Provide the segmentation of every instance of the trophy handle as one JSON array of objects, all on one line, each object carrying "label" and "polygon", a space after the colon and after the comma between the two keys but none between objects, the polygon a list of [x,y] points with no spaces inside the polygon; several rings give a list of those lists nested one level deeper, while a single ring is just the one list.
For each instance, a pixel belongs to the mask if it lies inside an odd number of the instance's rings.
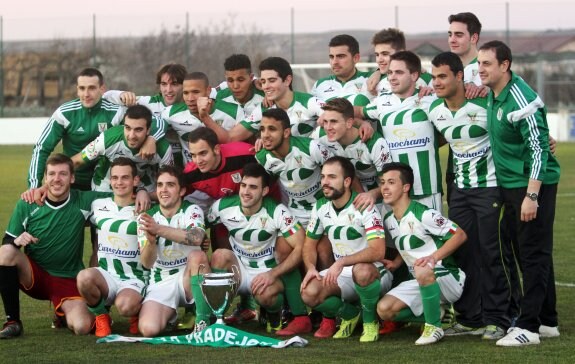
[{"label": "trophy handle", "polygon": [[239,288],[240,281],[241,277],[240,271],[238,266],[234,264],[232,264],[231,267],[232,273],[234,273],[234,282],[235,286],[234,287],[233,296],[235,296],[236,295]]}]

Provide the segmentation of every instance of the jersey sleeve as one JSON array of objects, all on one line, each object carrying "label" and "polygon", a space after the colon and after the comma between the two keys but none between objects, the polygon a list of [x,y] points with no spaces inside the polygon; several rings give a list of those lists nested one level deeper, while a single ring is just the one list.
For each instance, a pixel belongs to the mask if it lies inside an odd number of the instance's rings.
[{"label": "jersey sleeve", "polygon": [[391,153],[387,142],[385,138],[380,136],[376,140],[372,149],[371,150],[371,155],[373,163],[377,171],[378,175],[381,175],[384,165],[392,162]]},{"label": "jersey sleeve", "polygon": [[459,227],[453,222],[447,218],[442,215],[439,211],[432,209],[427,209],[422,215],[421,222],[423,226],[429,234],[439,238],[444,241],[445,241],[452,237],[455,232]]},{"label": "jersey sleeve", "polygon": [[206,221],[208,225],[209,226],[213,226],[221,222],[220,220],[221,218],[219,209],[219,205],[221,200],[216,200],[211,206],[208,213]]},{"label": "jersey sleeve", "polygon": [[519,110],[508,113],[507,117],[509,122],[513,123],[519,130],[523,138],[525,144],[525,148],[529,151],[529,178],[535,180],[543,180],[547,168],[547,164],[549,149],[549,131],[545,120],[544,105],[541,99],[538,97],[523,108]]},{"label": "jersey sleeve", "polygon": [[68,122],[58,109],[48,121],[41,133],[40,137],[34,147],[30,164],[28,175],[28,186],[31,188],[36,188],[41,184],[43,177],[47,159],[66,132],[66,128]]},{"label": "jersey sleeve", "polygon": [[385,235],[381,215],[375,206],[368,209],[364,210],[362,214],[362,222],[364,226],[366,234],[367,241],[375,239],[384,238]]},{"label": "jersey sleeve", "polygon": [[314,97],[310,97],[308,101],[306,106],[312,117],[313,116],[318,117],[322,115],[324,111],[322,108],[325,104],[326,103],[317,97],[315,95]]},{"label": "jersey sleeve", "polygon": [[258,132],[259,130],[262,117],[262,106],[254,108],[253,112],[244,120],[240,122],[240,126],[241,125],[249,131],[254,134]]},{"label": "jersey sleeve", "polygon": [[327,160],[333,156],[333,154],[329,148],[322,143],[317,139],[312,139],[310,143],[310,155],[312,159],[316,164],[316,166],[321,167]]},{"label": "jersey sleeve", "polygon": [[379,113],[376,101],[376,99],[375,99],[363,108],[363,115],[364,119],[380,120],[379,119]]},{"label": "jersey sleeve", "polygon": [[284,238],[294,235],[297,231],[301,229],[302,227],[294,215],[290,211],[287,207],[282,204],[278,204],[274,211],[274,220],[278,229]]},{"label": "jersey sleeve", "polygon": [[150,130],[150,136],[151,136],[157,141],[164,137],[167,129],[167,124],[162,117],[154,115],[153,113],[152,118],[152,122]]},{"label": "jersey sleeve", "polygon": [[309,222],[307,228],[306,232],[306,236],[307,236],[315,240],[319,240],[324,232],[324,227],[319,218],[318,211],[317,202],[312,209]]},{"label": "jersey sleeve", "polygon": [[187,208],[185,212],[186,222],[186,229],[197,228],[205,230],[204,214],[200,207],[194,204],[192,204]]},{"label": "jersey sleeve", "polygon": [[11,216],[6,230],[6,234],[15,238],[16,238],[24,232],[26,231],[26,222],[28,219],[28,207],[27,203],[22,200],[18,200]]},{"label": "jersey sleeve", "polygon": [[96,159],[100,156],[105,155],[106,151],[106,145],[105,141],[106,141],[107,132],[102,133],[95,139],[82,149],[81,154],[82,159],[86,162],[92,161]]}]

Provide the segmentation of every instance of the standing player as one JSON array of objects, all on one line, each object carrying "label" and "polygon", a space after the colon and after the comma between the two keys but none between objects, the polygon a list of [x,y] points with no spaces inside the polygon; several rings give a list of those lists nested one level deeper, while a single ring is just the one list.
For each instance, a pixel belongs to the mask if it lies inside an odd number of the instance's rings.
[{"label": "standing player", "polygon": [[[322,112],[321,108],[322,102],[317,98],[307,93],[294,92],[292,88],[293,72],[289,63],[285,59],[278,57],[270,57],[263,60],[259,65],[260,75],[260,80],[266,99],[274,103],[274,107],[283,109],[289,114],[293,136],[309,136],[317,125],[317,121]],[[208,120],[204,122],[206,126],[216,132],[221,143],[246,140],[259,131],[262,114],[266,108],[262,103],[244,120],[228,131],[222,128],[216,123],[212,123]]]},{"label": "standing player", "polygon": [[372,207],[378,202],[382,202],[378,184],[381,171],[384,164],[391,162],[391,155],[386,141],[379,133],[375,133],[366,143],[359,138],[359,131],[353,125],[354,121],[353,116],[354,110],[352,105],[346,98],[335,98],[330,100],[322,107],[324,111],[324,129],[326,135],[321,137],[320,141],[331,148],[334,154],[344,157],[350,160],[354,166],[359,181],[361,185],[361,191],[354,201],[354,205],[361,210]]},{"label": "standing player", "polygon": [[[197,206],[182,200],[185,191],[180,172],[172,166],[164,166],[158,171],[157,188],[158,204],[153,207],[146,213],[139,216],[141,227],[146,233],[148,241],[141,250],[141,261],[143,266],[151,270],[150,281],[139,315],[139,329],[143,336],[149,337],[156,336],[171,322],[175,322],[177,315],[176,308],[193,303],[193,298],[189,282],[192,273],[188,264],[188,255],[199,250],[205,236],[203,211]],[[196,330],[202,330],[205,326],[205,322],[196,321]]]},{"label": "standing player", "polygon": [[264,99],[263,92],[254,86],[254,74],[252,73],[251,64],[249,57],[243,54],[233,54],[224,61],[225,76],[227,88],[222,89],[217,92],[216,100],[222,100],[226,102],[238,104],[243,110],[243,114],[247,116],[251,114],[255,108],[260,106]]},{"label": "standing player", "polygon": [[[320,338],[346,338],[351,336],[362,314],[363,332],[359,342],[370,342],[377,341],[379,337],[379,325],[376,313],[376,305],[382,291],[386,291],[391,287],[392,275],[386,271],[380,261],[385,256],[385,244],[380,214],[374,207],[360,211],[351,204],[357,194],[350,189],[355,172],[353,166],[345,157],[332,157],[324,163],[321,176],[322,187],[325,197],[319,200],[314,206],[308,226],[304,245],[303,258],[307,273],[301,285],[303,302],[325,315],[319,328],[313,336]],[[323,234],[327,235],[332,246],[335,261],[328,269],[318,272],[317,267],[317,243]],[[336,333],[335,318],[338,314],[342,319],[340,327]],[[361,303],[361,310],[351,303]]]},{"label": "standing player", "polygon": [[501,187],[503,201],[510,214],[519,250],[519,263],[523,279],[523,296],[520,302],[520,314],[515,327],[509,330],[506,336],[497,341],[497,346],[522,346],[540,343],[540,337],[559,337],[553,262],[553,226],[558,182],[560,177],[560,168],[556,159],[549,149],[549,131],[546,118],[546,108],[539,96],[519,77],[511,71],[512,55],[508,46],[498,40],[481,45],[478,56],[480,76],[483,84],[491,89],[488,99],[487,122],[498,182]]},{"label": "standing player", "polygon": [[98,229],[98,267],[88,268],[79,273],[77,279],[78,289],[88,306],[88,310],[96,317],[95,324],[95,336],[104,337],[111,334],[111,319],[109,313],[109,307],[114,304],[121,316],[130,317],[130,334],[138,334],[137,316],[141,307],[142,297],[150,273],[141,266],[138,246],[137,227],[133,192],[139,181],[136,165],[133,161],[125,157],[118,157],[112,162],[110,170],[110,183],[115,196],[96,200],[92,204],[92,215],[90,220]]},{"label": "standing player", "polygon": [[360,106],[364,106],[369,103],[369,99],[360,93],[361,88],[369,75],[369,72],[358,71],[356,65],[360,59],[359,42],[353,37],[346,34],[341,34],[332,38],[329,43],[329,56],[330,66],[333,74],[327,77],[317,80],[314,84],[310,92],[313,95],[322,100],[327,101],[336,97],[342,97],[347,99],[355,105]]},{"label": "standing player", "polygon": [[[30,297],[41,300],[50,300],[55,308],[55,314],[59,317],[65,317],[68,328],[77,334],[87,334],[91,330],[93,319],[80,295],[76,286],[76,276],[84,267],[82,260],[84,244],[83,233],[85,221],[90,214],[90,205],[94,199],[108,197],[107,193],[73,190],[69,189],[74,182],[73,164],[70,158],[62,154],[53,154],[46,161],[45,183],[47,187],[47,197],[44,205],[29,204],[22,200],[17,203],[7,228],[0,251],[0,291],[7,319],[0,333],[0,339],[22,336],[23,330],[20,314],[19,288]],[[19,249],[24,246],[24,253]]]},{"label": "standing player", "polygon": [[[281,336],[289,336],[307,333],[312,330],[311,322],[307,315],[307,311],[299,293],[302,276],[289,273],[297,269],[300,262],[304,235],[300,224],[285,206],[268,197],[270,178],[263,167],[254,162],[243,167],[239,194],[220,199],[211,206],[207,220],[210,224],[223,223],[230,232],[230,242],[233,250],[219,249],[214,252],[211,258],[211,266],[214,271],[230,271],[233,265],[240,268],[240,279],[239,294],[252,295],[268,313],[268,332],[274,331]],[[289,300],[291,311],[295,317],[285,328],[281,330],[280,313],[283,302],[283,290]],[[291,248],[289,255],[279,263],[276,259],[275,252],[277,240],[281,233]]]},{"label": "standing player", "polygon": [[[99,70],[92,68],[85,68],[77,75],[77,91],[78,99],[63,104],[56,110],[44,128],[34,148],[28,174],[28,184],[30,188],[36,188],[40,186],[45,170],[46,160],[58,143],[62,140],[63,153],[70,157],[76,154],[103,131],[113,126],[120,124],[124,115],[124,109],[109,102],[101,99],[105,88],[103,76]],[[90,164],[76,170],[75,187],[90,191],[90,183],[92,176],[94,164]]]},{"label": "standing player", "polygon": [[458,265],[466,274],[465,288],[461,297],[454,305],[458,321],[445,330],[445,335],[483,334],[483,338],[492,340],[501,338],[510,324],[508,314],[510,291],[503,261],[499,235],[499,222],[502,204],[487,126],[487,98],[466,99],[463,77],[463,64],[456,54],[449,52],[438,54],[432,61],[433,86],[439,99],[432,103],[429,112],[429,118],[448,143],[453,155],[455,178],[449,200],[449,218],[466,231],[469,241],[453,254]]},{"label": "standing player", "polygon": [[[394,28],[388,28],[375,33],[371,42],[374,48],[375,60],[378,67],[366,81],[362,86],[361,93],[366,96],[371,100],[380,95],[390,92],[391,89],[387,77],[387,73],[390,62],[390,57],[397,52],[406,50],[406,43],[404,34],[401,30]],[[431,81],[431,76],[427,73],[421,73],[417,83],[417,88],[427,87]]]},{"label": "standing player", "polygon": [[150,159],[140,157],[140,151],[148,137],[154,117],[149,109],[141,105],[135,105],[128,108],[123,126],[116,126],[104,132],[89,144],[79,153],[72,158],[76,167],[89,163],[94,160],[99,160],[92,181],[92,189],[100,191],[111,191],[110,182],[110,172],[111,164],[118,156],[124,156],[135,162],[138,169],[139,180],[149,193],[154,190],[155,175],[157,167],[163,165],[169,165],[173,164],[171,149],[169,144],[165,139],[158,140],[156,152]]},{"label": "standing player", "polygon": [[427,116],[428,107],[436,98],[432,96],[419,97],[416,82],[419,77],[421,66],[420,58],[411,51],[400,51],[391,56],[391,61],[388,71],[388,77],[391,87],[391,93],[387,93],[377,98],[377,106],[365,108],[364,114],[366,118],[379,120],[383,136],[387,140],[393,161],[410,165],[415,171],[416,179],[412,188],[413,198],[431,208],[441,211],[442,207],[441,194],[442,190],[441,179],[441,170],[439,161],[437,132]]},{"label": "standing player", "polygon": [[206,98],[210,95],[211,89],[207,75],[202,72],[193,72],[185,76],[183,86],[183,103],[174,104],[170,106],[163,111],[162,116],[171,129],[175,131],[178,135],[182,150],[182,166],[191,161],[191,157],[188,145],[188,137],[189,133],[203,125],[204,119],[216,124],[227,130],[235,126],[240,120],[244,119],[244,114],[242,108],[236,103],[230,103],[220,100],[207,106],[198,101],[201,99]]},{"label": "standing player", "polygon": [[456,265],[451,255],[466,239],[465,232],[435,210],[431,209],[409,197],[414,181],[413,170],[405,164],[396,162],[385,165],[381,182],[381,188],[384,201],[393,208],[384,218],[385,227],[400,253],[392,263],[396,267],[403,261],[408,265],[412,279],[403,282],[388,292],[377,304],[377,312],[382,319],[400,321],[421,320],[422,313],[425,324],[424,330],[416,345],[425,345],[437,342],[445,335],[441,327],[440,310],[440,302],[456,302],[461,295],[466,275]]}]

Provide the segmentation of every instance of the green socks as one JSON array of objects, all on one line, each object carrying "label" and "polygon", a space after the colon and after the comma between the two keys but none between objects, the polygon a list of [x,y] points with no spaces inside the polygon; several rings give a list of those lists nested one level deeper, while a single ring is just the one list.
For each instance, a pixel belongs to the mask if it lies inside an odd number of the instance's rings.
[{"label": "green socks", "polygon": [[102,297],[99,302],[94,306],[87,305],[88,309],[92,314],[96,316],[109,313],[108,309],[106,308],[104,299]]},{"label": "green socks", "polygon": [[190,277],[190,285],[193,297],[195,301],[196,305],[196,322],[203,321],[209,324],[211,314],[211,310],[208,305],[203,296],[200,285],[200,275],[194,275]]},{"label": "green socks", "polygon": [[437,282],[431,284],[426,286],[420,286],[420,290],[422,298],[423,308],[425,320],[426,323],[433,325],[437,327],[441,327],[440,310],[440,288]]},{"label": "green socks", "polygon": [[300,288],[302,279],[301,274],[297,268],[296,268],[282,276],[281,279],[284,285],[284,291],[285,297],[290,307],[291,311],[295,316],[306,315],[307,313],[307,309],[301,297]]},{"label": "green socks", "polygon": [[393,321],[400,322],[417,322],[424,323],[425,319],[423,315],[421,316],[415,316],[414,314],[409,307],[407,307],[400,310],[393,320]]},{"label": "green socks", "polygon": [[379,280],[375,280],[375,281],[368,285],[364,287],[355,284],[355,289],[359,296],[362,307],[362,315],[364,323],[371,323],[377,320],[376,310],[376,306],[379,299],[381,289]]}]

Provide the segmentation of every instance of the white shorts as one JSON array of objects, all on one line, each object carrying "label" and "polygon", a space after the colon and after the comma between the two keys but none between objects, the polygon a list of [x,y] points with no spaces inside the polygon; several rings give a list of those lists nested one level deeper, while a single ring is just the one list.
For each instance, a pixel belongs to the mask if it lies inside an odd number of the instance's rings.
[{"label": "white shorts", "polygon": [[[354,302],[360,300],[355,288],[355,282],[353,281],[352,272],[353,266],[345,266],[337,279],[337,284],[341,291],[341,297],[343,301],[350,302]],[[378,262],[373,263],[380,272],[380,285],[381,289],[380,294],[380,298],[384,294],[391,288],[393,277],[392,273],[385,270],[382,263]],[[326,275],[328,268],[319,272],[322,277]]]},{"label": "white shorts", "polygon": [[251,288],[251,284],[254,277],[261,273],[269,272],[272,268],[255,268],[247,267],[239,261],[239,267],[241,278],[241,282],[238,291],[239,294],[252,294]]},{"label": "white shorts", "polygon": [[148,285],[146,295],[143,302],[144,303],[148,301],[154,301],[174,309],[190,304],[194,302],[193,297],[189,302],[186,298],[183,282],[184,270],[182,270],[171,279],[162,281],[157,283],[151,283]]},{"label": "white shorts", "polygon": [[[396,287],[390,290],[387,294],[395,297],[406,304],[417,317],[423,314],[423,308],[421,295],[419,285],[415,279],[412,279],[401,283]],[[439,285],[441,293],[441,303],[452,303],[458,300],[462,294],[465,278],[465,274],[460,270],[460,278],[458,281],[453,274],[448,274],[437,278],[436,280]]]},{"label": "white shorts", "polygon": [[436,210],[442,213],[443,206],[441,193],[436,193],[431,195],[419,198],[415,197],[413,199],[423,204],[428,207]]},{"label": "white shorts", "polygon": [[97,269],[103,277],[108,287],[108,295],[105,304],[108,305],[113,305],[117,295],[124,289],[130,289],[135,291],[141,295],[144,295],[146,287],[145,283],[141,280],[135,279],[122,280],[118,278],[113,276],[107,271],[100,267],[97,267]]}]

